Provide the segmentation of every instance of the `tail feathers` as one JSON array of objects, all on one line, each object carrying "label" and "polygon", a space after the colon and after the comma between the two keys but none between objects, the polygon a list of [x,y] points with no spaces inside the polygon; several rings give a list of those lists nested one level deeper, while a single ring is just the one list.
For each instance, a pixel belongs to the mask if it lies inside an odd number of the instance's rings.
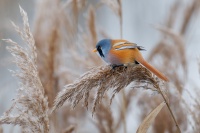
[{"label": "tail feathers", "polygon": [[153,73],[158,77],[162,79],[163,80],[168,82],[169,81],[168,78],[164,75],[151,65],[142,58],[139,58],[135,60],[138,61],[140,63]]}]

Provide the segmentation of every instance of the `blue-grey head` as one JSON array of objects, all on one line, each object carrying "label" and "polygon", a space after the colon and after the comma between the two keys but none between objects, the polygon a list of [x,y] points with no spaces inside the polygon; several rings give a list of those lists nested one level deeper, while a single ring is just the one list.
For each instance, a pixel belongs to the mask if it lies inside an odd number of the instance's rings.
[{"label": "blue-grey head", "polygon": [[111,39],[102,39],[104,40],[100,40],[97,44],[96,47],[97,48],[92,51],[97,52],[98,52],[98,53],[101,57],[102,58],[106,61],[107,59],[107,55],[108,55],[111,48]]}]

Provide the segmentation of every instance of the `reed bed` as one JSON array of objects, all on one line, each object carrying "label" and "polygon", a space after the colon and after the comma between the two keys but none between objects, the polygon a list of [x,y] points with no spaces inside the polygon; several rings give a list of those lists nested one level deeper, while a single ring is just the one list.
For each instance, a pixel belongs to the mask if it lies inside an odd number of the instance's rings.
[{"label": "reed bed", "polygon": [[[190,32],[191,22],[199,11],[199,0],[192,0],[188,6],[181,7],[181,1],[175,1],[165,21],[165,25],[155,25],[155,29],[159,31],[161,35],[160,40],[155,46],[148,57],[148,60],[169,77],[170,83],[165,83],[154,76],[151,72],[141,65],[123,67],[119,67],[114,70],[108,65],[102,65],[103,63],[98,56],[94,55],[91,51],[95,46],[100,36],[106,37],[110,36],[97,25],[96,20],[96,12],[103,6],[110,8],[119,19],[120,36],[123,37],[123,7],[123,1],[119,0],[110,1],[102,0],[91,4],[86,0],[70,0],[66,1],[45,0],[37,2],[37,8],[33,31],[31,32],[28,21],[28,16],[24,10],[20,7],[20,12],[23,19],[23,28],[19,27],[12,22],[14,28],[20,36],[26,45],[19,44],[10,39],[3,39],[11,45],[7,47],[8,51],[13,55],[13,59],[19,70],[11,71],[20,81],[17,93],[12,105],[0,118],[0,124],[12,124],[20,126],[22,132],[54,133],[59,132],[64,133],[85,132],[84,125],[91,125],[93,129],[87,129],[86,132],[115,133],[121,132],[128,133],[127,126],[130,122],[128,118],[133,112],[129,111],[135,101],[136,110],[141,110],[139,123],[136,133],[145,133],[148,131],[157,133],[174,132],[191,132],[198,133],[200,129],[199,122],[200,114],[198,113],[200,108],[198,99],[199,87],[193,88],[196,95],[185,89],[185,87],[189,79],[188,75],[189,71],[185,40]],[[187,99],[183,96],[186,92],[193,104],[190,106]],[[181,16],[179,28],[175,30],[178,16]],[[3,128],[0,126],[0,133],[4,132]],[[160,60],[159,64],[155,64],[156,60]],[[86,23],[80,23],[80,19]],[[131,121],[137,121],[134,117]],[[200,70],[199,60],[197,61]],[[149,95],[148,91],[154,95]]]}]

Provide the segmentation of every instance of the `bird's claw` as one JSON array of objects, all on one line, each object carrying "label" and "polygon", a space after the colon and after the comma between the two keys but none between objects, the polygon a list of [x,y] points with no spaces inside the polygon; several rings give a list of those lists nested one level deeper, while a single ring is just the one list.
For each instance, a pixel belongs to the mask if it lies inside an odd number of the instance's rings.
[{"label": "bird's claw", "polygon": [[111,64],[112,70],[114,70],[118,67],[125,66],[126,69],[127,67],[127,66],[123,64],[119,65],[113,64]]}]

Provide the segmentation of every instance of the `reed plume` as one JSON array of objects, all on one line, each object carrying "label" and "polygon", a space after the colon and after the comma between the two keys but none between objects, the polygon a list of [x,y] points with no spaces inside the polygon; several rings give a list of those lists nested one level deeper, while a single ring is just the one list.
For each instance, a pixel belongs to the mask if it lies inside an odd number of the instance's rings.
[{"label": "reed plume", "polygon": [[85,107],[88,108],[88,100],[90,93],[92,89],[96,89],[96,95],[94,99],[92,110],[93,114],[94,113],[97,106],[101,101],[104,96],[105,92],[112,88],[113,88],[113,92],[112,96],[110,100],[112,101],[112,100],[117,92],[118,92],[123,88],[127,87],[130,83],[134,81],[138,83],[146,83],[150,84],[154,86],[158,86],[158,79],[154,78],[151,72],[139,64],[138,66],[132,67],[131,66],[126,68],[125,67],[121,67],[117,68],[114,70],[109,66],[99,66],[101,67],[94,68],[87,72],[83,75],[77,80],[73,83],[65,86],[64,90],[61,91],[57,96],[54,104],[53,111],[57,109],[63,105],[66,100],[70,101],[72,105],[72,107],[75,107],[83,98]]},{"label": "reed plume", "polygon": [[37,58],[35,43],[32,33],[31,33],[28,21],[27,13],[20,7],[20,12],[23,18],[23,29],[21,29],[16,25],[12,22],[12,24],[17,32],[21,37],[27,45],[23,47],[10,39],[3,39],[7,42],[11,44],[12,45],[7,47],[8,51],[12,54],[14,58],[14,62],[20,70],[12,71],[11,71],[15,77],[16,76],[20,81],[17,96],[14,100],[12,105],[11,105],[10,109],[7,110],[0,119],[0,124],[12,124],[21,126],[23,132],[30,132],[47,133],[49,132],[48,103],[47,99],[44,94],[44,89],[39,78],[38,73],[36,62]]},{"label": "reed plume", "polygon": [[[8,124],[20,125],[23,132],[61,132],[65,133],[80,132],[98,132],[105,133],[128,132],[133,121],[139,125],[134,124],[130,132],[134,132],[136,125],[138,128],[138,133],[147,131],[148,130],[156,133],[177,132],[176,125],[180,132],[179,125],[182,132],[186,131],[191,132],[198,133],[200,129],[200,113],[198,113],[200,106],[198,99],[199,90],[198,86],[192,85],[187,91],[188,83],[190,86],[189,67],[191,60],[188,60],[188,47],[192,34],[195,23],[190,23],[196,19],[200,4],[199,0],[193,0],[187,5],[183,6],[184,2],[177,0],[174,2],[167,18],[164,22],[164,26],[155,26],[161,32],[160,40],[150,53],[149,60],[154,66],[166,74],[171,82],[164,84],[146,69],[140,65],[126,68],[120,67],[113,71],[110,66],[101,66],[103,61],[91,51],[95,46],[96,42],[101,38],[112,38],[108,33],[108,29],[103,28],[104,24],[98,19],[102,19],[107,24],[108,21],[99,15],[105,13],[110,17],[114,16],[119,18],[119,26],[114,27],[113,32],[120,28],[120,37],[128,37],[127,27],[134,26],[139,26],[135,30],[139,30],[145,34],[149,32],[142,31],[139,23],[144,20],[136,19],[142,14],[136,15],[131,12],[127,13],[128,9],[122,9],[127,6],[124,1],[118,0],[109,1],[105,0],[98,1],[76,0],[59,1],[51,0],[37,1],[34,25],[34,40],[31,34],[26,13],[21,11],[24,17],[24,28],[22,29],[13,24],[15,28],[27,45],[17,43],[9,39],[4,40],[12,44],[7,49],[14,55],[15,63],[19,66],[19,71],[12,71],[20,80],[20,86],[16,97],[11,107],[0,119],[0,124]],[[106,10],[102,12],[101,5],[111,9],[110,13]],[[53,107],[54,114],[48,115],[48,110]],[[135,17],[134,23],[127,23],[126,19],[131,22],[131,17]],[[138,121],[132,114],[139,116],[143,122]],[[84,129],[92,123],[96,126],[89,129]],[[149,12],[154,10],[145,9],[144,12]],[[0,125],[0,133],[4,131]],[[165,103],[160,104],[164,97]],[[140,11],[137,6],[134,11]],[[71,110],[70,105],[76,109]],[[95,113],[94,118],[89,117]],[[176,123],[171,120],[171,115]],[[149,9],[153,7],[148,4]],[[153,91],[142,91],[149,89]],[[140,110],[140,115],[136,112]],[[125,15],[123,17],[123,10]],[[135,34],[133,38],[135,41]],[[64,85],[66,86],[61,90]]]}]

